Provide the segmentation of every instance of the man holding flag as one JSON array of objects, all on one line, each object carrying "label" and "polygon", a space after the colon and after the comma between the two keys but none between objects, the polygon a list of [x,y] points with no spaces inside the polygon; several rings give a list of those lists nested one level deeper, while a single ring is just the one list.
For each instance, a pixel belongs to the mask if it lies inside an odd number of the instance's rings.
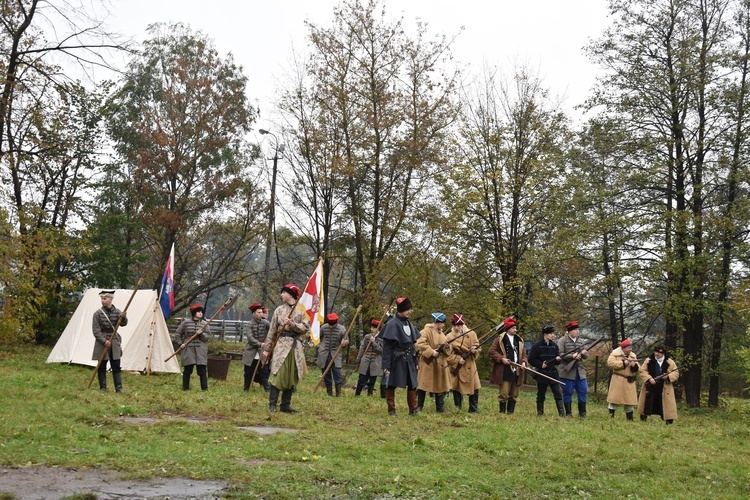
[{"label": "man holding flag", "polygon": [[310,332],[313,343],[317,346],[320,342],[320,335],[321,325],[327,321],[324,316],[325,308],[325,304],[323,292],[323,264],[324,260],[320,258],[313,273],[310,277],[299,300],[299,305],[305,310],[310,327]]}]

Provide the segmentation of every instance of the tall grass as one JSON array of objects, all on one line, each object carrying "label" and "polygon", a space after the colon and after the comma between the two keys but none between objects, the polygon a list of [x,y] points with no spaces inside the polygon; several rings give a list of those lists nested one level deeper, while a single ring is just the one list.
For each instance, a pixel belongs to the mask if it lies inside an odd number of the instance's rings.
[{"label": "tall grass", "polygon": [[[737,498],[750,496],[750,452],[749,402],[731,400],[719,411],[680,409],[679,419],[671,427],[656,419],[628,422],[621,411],[611,420],[603,403],[589,403],[589,418],[558,419],[548,395],[547,416],[537,417],[533,392],[523,392],[514,415],[498,415],[495,388],[481,389],[479,415],[456,411],[447,403],[448,412],[438,415],[429,399],[424,413],[411,418],[406,410],[405,391],[396,391],[398,415],[390,418],[380,397],[355,397],[349,388],[340,399],[328,397],[323,389],[312,395],[320,370],[314,369],[303,379],[292,402],[300,414],[268,413],[266,392],[256,386],[249,394],[242,391],[242,362],[233,361],[226,381],[209,380],[210,391],[181,391],[181,376],[124,374],[125,395],[85,388],[92,368],[44,364],[47,348],[0,355],[0,390],[4,403],[0,409],[0,463],[5,466],[51,465],[85,469],[93,467],[119,471],[134,479],[176,476],[227,481],[230,497],[298,498],[303,497],[381,498],[396,497],[431,498],[567,498],[571,497],[688,498]],[[296,433],[264,436],[238,428],[245,426],[273,426],[297,429]],[[150,416],[158,419],[153,423],[126,423],[122,417]]]}]

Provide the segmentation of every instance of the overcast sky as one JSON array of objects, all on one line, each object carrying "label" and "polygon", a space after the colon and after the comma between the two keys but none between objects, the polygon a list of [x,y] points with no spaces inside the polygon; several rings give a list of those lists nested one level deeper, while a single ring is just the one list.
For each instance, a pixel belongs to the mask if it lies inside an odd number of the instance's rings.
[{"label": "overcast sky", "polygon": [[[535,68],[552,95],[563,96],[568,110],[586,98],[593,84],[597,69],[587,60],[582,48],[590,39],[598,37],[608,22],[605,0],[386,0],[386,14],[394,19],[403,15],[407,27],[418,18],[430,25],[429,33],[452,35],[460,33],[453,46],[453,54],[467,76],[486,64],[509,68],[517,61]],[[145,38],[147,25],[157,22],[182,22],[203,32],[213,39],[221,55],[231,52],[249,78],[248,95],[260,107],[261,116],[257,124],[259,128],[273,128],[273,106],[275,90],[290,64],[292,51],[304,53],[307,46],[305,20],[327,27],[333,23],[333,7],[340,2],[333,0],[251,0],[243,1],[211,0],[112,0],[112,10],[108,23],[115,31],[141,42]]]}]

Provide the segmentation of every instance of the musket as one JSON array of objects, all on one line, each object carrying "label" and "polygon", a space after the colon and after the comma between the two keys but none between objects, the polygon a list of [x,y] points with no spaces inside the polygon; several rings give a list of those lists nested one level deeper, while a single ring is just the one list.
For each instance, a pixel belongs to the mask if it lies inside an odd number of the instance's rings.
[{"label": "musket", "polygon": [[[377,331],[375,335],[371,335],[371,337],[368,343],[363,352],[366,353],[369,349],[376,338],[379,335],[386,317],[387,317],[392,305],[392,300],[386,308],[385,307],[384,313],[378,325]],[[360,358],[355,367],[353,371],[345,374],[342,380],[342,386],[345,385],[347,379],[350,374],[354,372],[358,372],[364,353]]]},{"label": "musket", "polygon": [[[335,353],[332,357],[326,368],[323,372],[316,386],[313,391],[313,395],[317,391],[324,379],[327,374],[333,365],[337,356],[343,347],[343,343],[340,343]],[[342,342],[347,339],[351,330],[354,325],[357,318],[362,308],[362,305],[359,305],[346,332]],[[343,380],[342,383],[343,386]]]},{"label": "musket", "polygon": [[[477,349],[478,348],[492,340],[495,335],[504,331],[505,331],[504,324],[502,323],[494,327],[478,341]],[[453,376],[456,376],[463,365],[457,363],[455,367],[452,367],[450,371]],[[465,360],[470,356],[475,354],[470,351],[461,354],[462,359]]]},{"label": "musket", "polygon": [[170,356],[163,361],[166,362],[170,359],[175,356],[184,349],[194,340],[200,336],[210,324],[218,314],[231,307],[237,300],[239,296],[230,297],[212,316],[207,322],[202,325],[200,329],[185,342]]},{"label": "musket", "polygon": [[[465,336],[476,329],[472,329],[466,331],[452,339],[443,343],[439,344],[435,349],[440,355],[443,351],[448,345],[456,340]],[[423,357],[424,361],[429,365],[435,358],[430,356],[429,358]],[[485,325],[482,323],[480,326]]]},{"label": "musket", "polygon": [[86,389],[90,388],[91,384],[97,373],[99,368],[107,354],[120,326],[123,316],[121,315],[127,311],[135,295],[143,281],[143,277],[141,277],[137,283],[135,288],[124,309],[118,319],[112,333],[109,338],[110,346],[105,346],[98,360],[98,362],[89,380]]},{"label": "musket", "polygon": [[[591,343],[589,345],[580,347],[576,347],[573,349],[559,355],[562,359],[565,356],[575,353],[580,353],[584,351],[588,351],[600,343],[609,339],[606,337],[601,337],[596,339]],[[553,367],[560,363],[555,360],[550,360],[553,362],[546,361],[548,367]],[[580,360],[572,359],[567,364],[566,369],[570,369],[575,362]]]},{"label": "musket", "polygon": [[520,368],[530,371],[530,372],[542,377],[553,382],[563,385],[563,383],[562,382],[558,380],[543,374],[536,370],[528,366],[524,366],[508,359],[509,363]]}]

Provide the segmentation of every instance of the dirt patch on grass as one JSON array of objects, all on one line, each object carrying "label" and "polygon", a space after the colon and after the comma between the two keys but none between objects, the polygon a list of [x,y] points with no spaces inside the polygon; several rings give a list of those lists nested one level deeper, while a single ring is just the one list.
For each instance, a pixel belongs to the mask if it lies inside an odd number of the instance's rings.
[{"label": "dirt patch on grass", "polygon": [[90,495],[99,500],[127,498],[168,498],[173,500],[200,499],[219,499],[227,484],[216,481],[204,481],[181,478],[156,478],[146,481],[121,480],[119,473],[94,470],[78,470],[43,466],[22,468],[0,468],[0,495],[12,495],[16,498],[27,500],[59,499],[75,495]]}]

